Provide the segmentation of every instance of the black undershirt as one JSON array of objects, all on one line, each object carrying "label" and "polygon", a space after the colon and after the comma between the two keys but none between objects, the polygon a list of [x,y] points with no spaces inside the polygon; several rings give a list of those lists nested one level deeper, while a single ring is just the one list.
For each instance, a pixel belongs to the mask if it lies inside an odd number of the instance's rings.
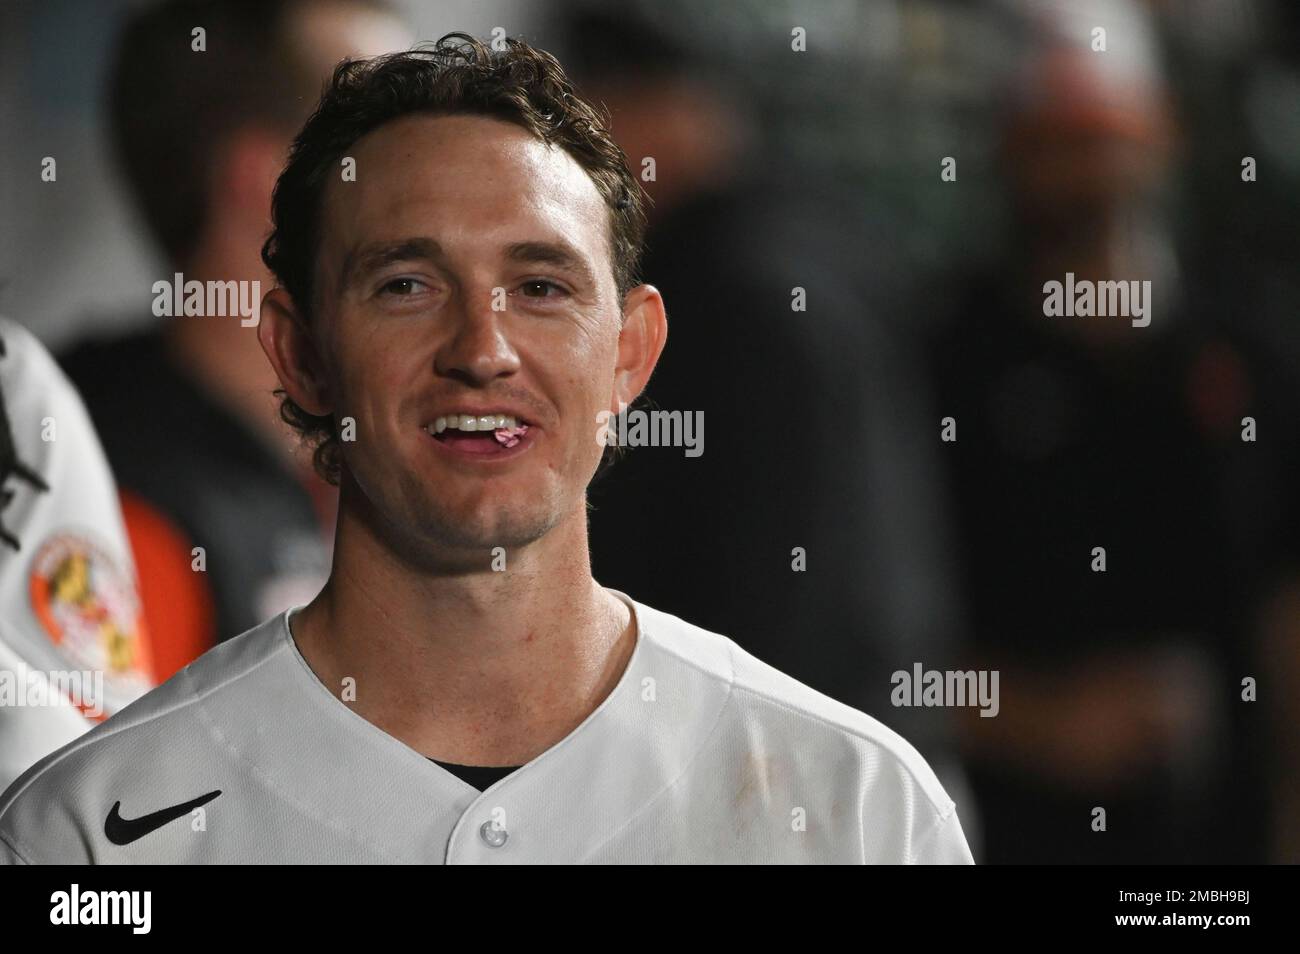
[{"label": "black undershirt", "polygon": [[489,767],[483,766],[470,766],[444,762],[434,759],[428,759],[445,769],[476,789],[483,791],[519,768],[519,766]]}]

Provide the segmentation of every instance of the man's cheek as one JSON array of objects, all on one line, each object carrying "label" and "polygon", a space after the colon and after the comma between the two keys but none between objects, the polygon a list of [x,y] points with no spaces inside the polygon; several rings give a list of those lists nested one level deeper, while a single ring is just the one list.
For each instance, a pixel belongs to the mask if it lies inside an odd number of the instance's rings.
[{"label": "man's cheek", "polygon": [[597,464],[605,449],[601,442],[602,433],[609,426],[601,427],[605,417],[601,414],[605,409],[605,394],[587,393],[581,409],[570,423],[574,455],[583,470],[590,469]]},{"label": "man's cheek", "polygon": [[342,439],[353,443],[354,448],[363,450],[369,447],[379,450],[375,445],[392,425],[388,424],[385,408],[390,399],[391,387],[381,375],[355,374],[342,379],[336,412]]}]

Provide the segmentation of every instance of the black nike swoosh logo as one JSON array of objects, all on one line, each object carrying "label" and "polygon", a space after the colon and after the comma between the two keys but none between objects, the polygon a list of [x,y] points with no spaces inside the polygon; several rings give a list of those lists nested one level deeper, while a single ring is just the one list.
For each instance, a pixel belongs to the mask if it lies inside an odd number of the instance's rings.
[{"label": "black nike swoosh logo", "polygon": [[184,803],[167,808],[133,819],[124,819],[119,815],[120,801],[114,804],[105,822],[104,831],[109,841],[118,846],[127,845],[201,806],[206,804],[222,794],[221,790],[216,790]]}]

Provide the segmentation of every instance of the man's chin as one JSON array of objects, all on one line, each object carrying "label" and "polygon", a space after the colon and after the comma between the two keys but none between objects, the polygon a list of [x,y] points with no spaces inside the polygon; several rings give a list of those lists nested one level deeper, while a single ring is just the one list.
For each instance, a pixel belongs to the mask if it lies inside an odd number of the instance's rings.
[{"label": "man's chin", "polygon": [[454,559],[471,558],[489,562],[500,548],[507,553],[537,542],[560,521],[551,515],[538,513],[486,512],[451,513],[440,510],[428,514],[419,523],[417,545],[431,556]]},{"label": "man's chin", "polygon": [[[493,567],[503,553],[506,557],[542,538],[565,519],[565,508],[552,494],[536,492],[513,499],[497,494],[476,493],[459,499],[452,484],[443,496],[433,496],[428,485],[403,484],[390,499],[392,506],[382,506],[383,496],[360,493],[354,510],[397,555],[412,566],[431,571],[468,570]],[[362,485],[358,482],[346,488],[349,496]]]}]

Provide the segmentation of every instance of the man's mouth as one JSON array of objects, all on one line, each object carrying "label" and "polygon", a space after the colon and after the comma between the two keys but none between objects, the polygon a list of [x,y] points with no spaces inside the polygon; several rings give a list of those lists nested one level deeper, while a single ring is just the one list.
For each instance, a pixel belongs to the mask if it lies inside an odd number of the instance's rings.
[{"label": "man's mouth", "polygon": [[459,414],[440,417],[424,428],[437,442],[452,450],[463,454],[489,456],[496,456],[521,444],[529,430],[529,425],[514,416],[502,413],[475,414]]}]

